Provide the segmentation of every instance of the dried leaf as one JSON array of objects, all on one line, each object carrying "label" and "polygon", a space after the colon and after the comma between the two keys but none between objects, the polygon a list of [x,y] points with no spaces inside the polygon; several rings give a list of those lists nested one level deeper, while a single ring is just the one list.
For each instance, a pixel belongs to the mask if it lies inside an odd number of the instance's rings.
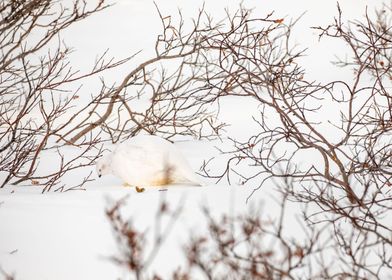
[{"label": "dried leaf", "polygon": [[299,247],[298,246],[294,252],[294,256],[301,258],[305,257],[304,256],[304,252],[303,248]]},{"label": "dried leaf", "polygon": [[278,19],[274,20],[274,23],[281,24],[283,23],[284,19],[282,18],[280,19]]},{"label": "dried leaf", "polygon": [[135,187],[137,192],[140,193],[145,191],[145,188],[141,187]]}]

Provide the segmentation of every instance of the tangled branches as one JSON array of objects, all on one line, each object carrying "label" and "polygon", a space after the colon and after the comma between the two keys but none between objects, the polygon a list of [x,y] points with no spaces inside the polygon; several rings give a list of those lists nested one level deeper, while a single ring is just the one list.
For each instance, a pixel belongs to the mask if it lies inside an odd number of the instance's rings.
[{"label": "tangled branches", "polygon": [[[55,140],[61,138],[63,131],[67,126],[65,119],[68,111],[72,110],[79,97],[77,91],[72,89],[71,85],[86,77],[94,75],[123,62],[102,63],[102,60],[98,61],[92,71],[84,74],[80,74],[72,69],[67,58],[71,50],[65,45],[61,43],[60,36],[61,31],[91,15],[108,7],[101,1],[90,7],[85,1],[75,1],[72,6],[64,6],[55,1],[33,1],[3,1],[0,5],[0,121],[0,188],[10,183],[19,184],[26,181],[32,184],[45,186],[42,191],[48,191],[54,186],[60,184],[59,179],[66,173],[71,172],[77,168],[92,165],[100,152],[96,145],[99,141],[98,136],[89,135],[78,146],[78,151],[73,156],[69,157],[61,145],[56,145]],[[42,157],[48,157],[48,154],[57,154],[57,168],[43,171],[40,162]],[[66,186],[62,185],[56,190],[79,188],[79,186]],[[58,40],[56,47],[48,48]],[[83,182],[88,181],[90,176],[86,176]]]},{"label": "tangled branches", "polygon": [[[335,233],[335,239],[342,247],[351,248],[355,245],[346,243],[348,236],[357,236],[356,252],[352,257],[351,265],[377,278],[380,266],[389,266],[392,241],[390,236],[391,184],[391,125],[392,115],[390,87],[392,36],[390,24],[390,6],[384,6],[373,19],[367,14],[364,20],[343,24],[341,7],[338,7],[338,16],[330,26],[314,28],[320,32],[320,39],[331,38],[341,40],[347,47],[349,59],[336,61],[337,66],[351,68],[353,75],[352,81],[337,80],[326,83],[308,81],[299,59],[303,55],[303,51],[291,46],[290,36],[293,25],[277,21],[270,23],[280,26],[270,32],[253,34],[248,23],[225,39],[225,43],[233,48],[221,50],[219,62],[215,64],[209,81],[215,88],[215,98],[229,95],[252,99],[259,104],[260,111],[254,119],[260,129],[246,141],[232,140],[234,148],[226,153],[232,156],[222,174],[214,174],[208,171],[208,165],[203,166],[204,175],[220,179],[226,176],[239,175],[243,184],[256,185],[255,191],[271,183],[290,180],[280,191],[302,205],[311,208],[305,218],[311,224],[328,224]],[[368,269],[364,256],[373,250],[380,250],[379,259],[375,269]],[[252,166],[255,173],[242,175],[239,167]]]},{"label": "tangled branches", "polygon": [[[61,42],[60,31],[107,7],[103,0],[91,7],[84,1],[75,1],[69,8],[54,1],[4,2],[1,7],[2,38],[0,48],[3,52],[0,71],[2,84],[0,102],[1,117],[0,148],[1,156],[0,160],[1,186],[26,182],[36,185],[43,185],[46,192],[56,186],[57,191],[78,188],[91,179],[87,175],[81,184],[73,187],[65,187],[61,180],[65,174],[93,164],[100,155],[102,141],[118,142],[140,133],[156,134],[169,139],[179,136],[202,138],[219,137],[224,124],[217,121],[216,116],[219,109],[214,93],[216,86],[210,83],[211,76],[222,52],[230,52],[232,46],[225,41],[239,31],[243,32],[249,23],[275,23],[270,17],[259,19],[250,19],[250,11],[241,8],[237,15],[217,23],[202,8],[190,27],[183,22],[182,15],[177,23],[169,16],[163,16],[157,8],[162,24],[162,33],[156,38],[155,55],[135,67],[113,85],[109,86],[101,79],[101,89],[89,96],[81,95],[80,83],[105,71],[131,62],[135,55],[121,60],[107,59],[106,52],[97,59],[90,72],[83,73],[73,70],[68,59],[71,49]],[[57,155],[58,167],[48,171],[40,163],[46,152]],[[72,146],[79,151],[76,156],[67,157]],[[270,32],[264,29],[252,32],[253,36]],[[277,25],[271,25],[268,30],[275,30]]]}]

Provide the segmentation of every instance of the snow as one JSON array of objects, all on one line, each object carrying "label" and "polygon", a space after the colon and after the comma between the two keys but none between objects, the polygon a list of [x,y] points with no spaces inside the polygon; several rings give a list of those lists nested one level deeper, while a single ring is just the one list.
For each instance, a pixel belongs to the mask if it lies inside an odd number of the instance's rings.
[{"label": "snow", "polygon": [[195,187],[174,187],[165,192],[161,192],[155,189],[148,189],[142,193],[137,193],[132,189],[115,185],[111,186],[89,186],[88,191],[77,191],[65,193],[53,193],[41,195],[29,187],[7,194],[11,189],[1,190],[1,197],[0,220],[2,224],[0,231],[1,240],[0,245],[0,259],[3,269],[9,272],[14,272],[18,279],[116,279],[121,276],[121,269],[113,264],[108,258],[116,255],[117,247],[104,211],[109,206],[111,201],[130,195],[123,213],[125,217],[132,215],[138,228],[151,230],[154,224],[154,216],[161,196],[165,196],[171,208],[184,201],[184,209],[162,251],[157,257],[153,264],[152,269],[158,271],[161,275],[165,275],[177,268],[183,258],[181,247],[187,240],[187,233],[196,231],[203,218],[200,207],[204,205],[214,209],[233,212],[233,204],[240,208],[244,208],[244,202],[247,192],[239,187],[209,186],[203,188]]},{"label": "snow", "polygon": [[35,195],[24,191],[6,195],[2,194],[3,205],[0,212],[0,218],[2,222],[0,258],[3,269],[9,273],[14,272],[17,279],[94,279],[98,268],[101,279],[109,279],[116,275],[117,269],[109,262],[105,260],[105,254],[115,247],[111,232],[107,225],[102,209],[104,208],[101,193],[87,192],[64,194]]},{"label": "snow", "polygon": [[[9,186],[0,190],[0,268],[9,273],[14,273],[17,280],[74,279],[116,279],[124,277],[124,272],[108,259],[117,253],[117,246],[104,211],[114,201],[128,195],[127,206],[123,209],[125,216],[133,217],[137,226],[143,229],[152,228],[157,207],[163,195],[173,209],[183,200],[183,210],[164,247],[155,260],[151,269],[164,275],[177,268],[183,258],[181,247],[186,241],[190,232],[194,234],[203,228],[201,206],[208,205],[214,213],[241,213],[264,201],[269,207],[264,207],[267,216],[276,216],[274,205],[271,201],[269,190],[256,192],[250,203],[246,204],[246,199],[252,191],[254,186],[228,185],[226,181],[216,184],[210,179],[200,178],[206,183],[206,187],[173,187],[164,192],[148,187],[144,193],[136,193],[134,189],[122,187],[121,180],[113,176],[103,177],[99,179],[95,176],[97,180],[86,185],[86,191],[74,191],[63,193],[51,193],[41,194],[40,189],[34,186],[25,186],[21,187]],[[148,58],[160,24],[152,1],[142,1],[120,0],[118,4],[64,34],[68,44],[76,49],[73,59],[81,69],[87,69],[98,54],[109,48],[111,53],[120,58],[144,48],[143,55],[135,60]],[[336,12],[336,1],[313,1],[309,0],[291,1],[264,1],[241,1],[245,7],[255,7],[255,13],[263,15],[273,10],[281,17],[294,18],[308,10],[299,23],[294,35],[295,41],[305,47],[310,47],[309,56],[303,59],[309,73],[316,79],[330,79],[339,75],[348,75],[334,68],[328,63],[340,46],[318,41],[315,31],[309,30],[309,26],[322,25],[331,21]],[[213,166],[218,173],[222,171],[224,159],[214,147],[229,148],[228,143],[218,141],[190,141],[175,143],[189,161],[193,169],[197,172],[203,161],[213,157],[218,157]],[[252,133],[253,125],[245,126],[244,121],[249,121],[249,115],[257,115],[257,108],[253,104],[240,103],[243,109],[234,115],[230,112],[239,105],[236,98],[227,98],[221,108],[221,119],[232,124],[227,130],[227,135],[245,139]],[[204,1],[178,1],[158,0],[157,4],[165,14],[174,13],[178,6],[182,9],[185,18],[192,17]],[[341,3],[346,18],[353,18],[363,14],[368,1],[349,0]],[[235,8],[240,1],[224,1],[206,1],[206,9],[218,18],[224,15],[223,7]],[[110,71],[107,78],[115,80],[119,73]],[[88,92],[94,92],[94,85],[87,84]],[[294,221],[288,221],[287,227],[295,228]],[[48,168],[56,163],[47,160]],[[293,217],[297,210],[292,210]]]},{"label": "snow", "polygon": [[[116,254],[118,249],[105,212],[114,202],[129,195],[123,213],[124,217],[132,217],[136,226],[142,231],[147,230],[152,235],[154,219],[160,200],[164,197],[172,209],[182,205],[181,214],[163,248],[152,264],[151,271],[157,271],[161,275],[169,275],[180,265],[184,258],[182,247],[188,241],[189,233],[195,234],[203,230],[203,215],[201,209],[204,205],[216,213],[235,213],[251,207],[252,203],[246,205],[245,201],[251,189],[235,185],[229,186],[225,183],[215,185],[208,180],[199,178],[207,184],[203,187],[181,186],[172,186],[163,192],[153,187],[148,188],[142,193],[137,193],[134,188],[122,187],[122,180],[112,175],[108,175],[87,184],[87,191],[73,191],[62,193],[40,193],[41,188],[34,186],[9,186],[0,190],[0,265],[7,273],[14,273],[17,279],[119,279],[123,279],[125,272],[108,259]],[[213,147],[220,142],[198,141],[184,141],[176,144],[189,161],[193,170],[197,171],[203,160],[210,155],[219,154]]]}]

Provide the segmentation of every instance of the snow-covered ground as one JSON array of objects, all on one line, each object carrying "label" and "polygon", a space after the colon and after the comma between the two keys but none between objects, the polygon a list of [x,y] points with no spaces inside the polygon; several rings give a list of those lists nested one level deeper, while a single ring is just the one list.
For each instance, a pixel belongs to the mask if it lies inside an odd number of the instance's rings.
[{"label": "snow-covered ground", "polygon": [[[124,279],[122,269],[112,263],[109,258],[117,254],[117,246],[104,210],[112,206],[113,202],[129,195],[126,206],[123,210],[124,217],[131,217],[140,231],[147,230],[151,235],[154,228],[155,216],[160,201],[164,197],[172,209],[181,205],[183,209],[179,218],[160,252],[152,264],[151,271],[157,271],[161,275],[168,275],[184,262],[182,247],[188,241],[189,235],[204,231],[202,207],[207,206],[214,213],[236,214],[250,207],[253,203],[246,204],[245,201],[251,190],[242,186],[222,184],[212,184],[205,180],[206,185],[202,187],[189,187],[181,186],[169,187],[167,191],[160,191],[154,188],[147,188],[145,192],[139,194],[132,188],[122,186],[122,182],[116,177],[109,175],[88,184],[85,191],[72,191],[64,193],[54,193],[40,194],[40,189],[34,186],[16,187],[7,187],[0,190],[0,264],[5,271],[15,274],[16,279],[119,279]],[[210,142],[184,142],[177,144],[196,171],[201,164],[202,160],[215,152]],[[253,201],[260,203],[260,199],[255,197]]]},{"label": "snow-covered ground", "polygon": [[[148,189],[142,193],[137,193],[132,189],[121,186],[122,182],[113,176],[107,176],[88,183],[85,191],[72,191],[64,193],[51,193],[41,194],[41,190],[35,186],[8,186],[0,190],[0,267],[5,271],[16,276],[17,280],[46,279],[122,279],[125,273],[108,259],[117,253],[117,246],[104,211],[114,201],[128,195],[127,205],[124,209],[124,216],[133,217],[136,225],[142,229],[151,229],[154,225],[154,217],[162,195],[174,209],[178,203],[183,203],[183,210],[168,239],[152,265],[151,270],[164,275],[176,269],[183,261],[182,245],[187,241],[190,233],[194,233],[203,228],[201,206],[209,206],[215,214],[224,213],[234,214],[244,212],[262,201],[268,204],[265,215],[273,217],[277,214],[270,197],[271,191],[257,191],[249,204],[245,202],[254,186],[229,185],[225,182],[215,183],[210,179],[203,179],[206,183],[204,187],[174,187],[165,192],[154,189]],[[118,0],[116,5],[78,25],[64,35],[67,43],[75,48],[73,59],[76,65],[83,69],[91,65],[96,55],[109,48],[112,55],[120,58],[145,48],[139,60],[147,58],[160,27],[156,12],[152,1],[132,0]],[[309,75],[316,79],[327,80],[347,74],[334,69],[329,62],[339,50],[339,46],[332,43],[318,42],[317,33],[308,27],[312,26],[325,25],[331,21],[336,13],[336,2],[303,0],[293,1],[260,1],[241,1],[245,7],[255,7],[255,14],[265,15],[274,9],[277,17],[295,18],[305,12],[294,33],[294,42],[309,48],[308,56],[302,59]],[[238,100],[231,98],[222,105],[221,119],[232,124],[227,130],[227,135],[245,139],[252,132],[253,124],[244,124],[250,120],[248,115],[257,114],[257,109],[250,104],[241,103],[241,110],[233,114],[232,108],[238,108]],[[224,148],[226,144],[218,141],[190,141],[176,143],[190,163],[194,170],[198,171],[203,161],[215,156],[219,158],[219,153],[214,147]],[[180,1],[158,0],[157,4],[165,14],[174,14],[178,6],[182,10],[185,19],[196,15],[195,11],[201,6],[202,1]],[[357,18],[364,14],[366,4],[370,5],[370,1],[349,0],[340,2],[346,18]],[[223,7],[235,9],[240,1],[206,0],[206,10],[218,18],[224,15]],[[215,168],[219,172],[223,167],[218,159],[210,168]],[[116,73],[110,71],[108,79],[116,79]],[[48,159],[47,165],[54,164]],[[295,227],[288,222],[287,227]],[[298,209],[293,209],[293,216]]]}]

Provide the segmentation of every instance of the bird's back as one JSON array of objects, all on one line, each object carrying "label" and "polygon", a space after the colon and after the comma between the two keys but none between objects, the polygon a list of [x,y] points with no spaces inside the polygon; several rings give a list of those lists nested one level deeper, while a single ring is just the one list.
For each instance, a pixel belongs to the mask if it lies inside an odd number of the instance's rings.
[{"label": "bird's back", "polygon": [[178,183],[199,185],[198,181],[190,166],[177,147],[168,141],[159,137],[150,135],[140,135],[132,138],[118,145],[114,152],[112,165],[114,172],[130,185],[147,186],[162,185]]}]

